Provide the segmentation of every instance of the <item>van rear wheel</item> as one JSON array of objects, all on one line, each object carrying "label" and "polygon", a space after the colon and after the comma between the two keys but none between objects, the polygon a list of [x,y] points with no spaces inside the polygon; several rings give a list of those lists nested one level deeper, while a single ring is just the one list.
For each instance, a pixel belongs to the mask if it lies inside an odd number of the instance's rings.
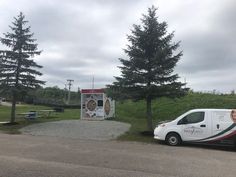
[{"label": "van rear wheel", "polygon": [[177,146],[181,144],[181,140],[180,136],[176,133],[171,133],[167,135],[166,140],[165,140],[168,145],[173,146]]}]

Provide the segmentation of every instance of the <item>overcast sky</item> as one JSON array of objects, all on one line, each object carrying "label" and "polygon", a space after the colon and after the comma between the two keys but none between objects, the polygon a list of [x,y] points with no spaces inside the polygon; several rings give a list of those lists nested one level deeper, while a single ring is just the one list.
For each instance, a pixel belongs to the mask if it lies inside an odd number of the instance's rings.
[{"label": "overcast sky", "polygon": [[196,91],[207,91],[216,90],[222,92],[229,92],[236,89],[236,45],[236,1],[232,0],[217,1],[213,0],[205,0],[203,1],[195,0],[92,0],[4,0],[0,0],[0,36],[3,37],[3,33],[9,31],[8,27],[21,10],[26,17],[37,41],[39,49],[43,50],[42,54],[35,59],[38,63],[43,66],[41,79],[47,81],[46,86],[52,86],[57,85],[63,89],[67,79],[74,79],[73,89],[82,88],[91,88],[94,75],[94,84],[95,88],[100,88],[114,81],[114,76],[119,76],[120,72],[117,66],[120,65],[118,58],[126,58],[123,49],[126,48],[127,40],[126,35],[129,34],[133,24],[141,24],[140,19],[142,15],[147,13],[147,8],[155,5],[158,9],[159,22],[166,21],[168,24],[168,32],[175,31],[174,41],[181,41],[180,49],[183,50],[183,56],[180,60],[175,70],[180,76],[181,81],[187,80],[187,86]]}]

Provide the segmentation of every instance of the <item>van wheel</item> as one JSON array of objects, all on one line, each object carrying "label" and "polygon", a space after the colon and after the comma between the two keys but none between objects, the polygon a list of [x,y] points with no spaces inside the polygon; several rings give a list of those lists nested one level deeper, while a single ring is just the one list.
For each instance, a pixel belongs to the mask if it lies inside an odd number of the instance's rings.
[{"label": "van wheel", "polygon": [[165,140],[168,145],[173,146],[177,146],[181,144],[181,140],[180,136],[176,133],[171,133],[167,135],[166,140]]}]

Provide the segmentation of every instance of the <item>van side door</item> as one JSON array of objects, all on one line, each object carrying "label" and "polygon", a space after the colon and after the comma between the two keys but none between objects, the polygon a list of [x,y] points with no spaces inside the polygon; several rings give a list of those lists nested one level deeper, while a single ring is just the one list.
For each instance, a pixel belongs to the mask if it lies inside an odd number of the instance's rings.
[{"label": "van side door", "polygon": [[[233,123],[231,119],[231,114],[230,116],[231,111],[217,111],[213,112],[212,113],[212,135],[214,136],[212,139],[213,141],[218,140],[215,142],[219,143],[228,144],[226,145],[231,145],[236,142],[236,135],[233,136],[235,137],[230,137],[229,139],[228,135],[233,134],[236,129],[236,128],[232,127]],[[233,128],[228,128],[231,127]]]},{"label": "van side door", "polygon": [[181,126],[181,137],[183,141],[191,141],[198,140],[204,138],[205,138],[209,135],[211,131],[211,127],[209,125],[208,112],[206,111],[197,111],[199,112],[194,112],[190,113],[181,119],[177,124]]},{"label": "van side door", "polygon": [[232,123],[232,122],[230,118],[230,112],[223,111],[219,111],[217,112],[212,112],[212,134],[214,135],[219,133],[229,127]]}]

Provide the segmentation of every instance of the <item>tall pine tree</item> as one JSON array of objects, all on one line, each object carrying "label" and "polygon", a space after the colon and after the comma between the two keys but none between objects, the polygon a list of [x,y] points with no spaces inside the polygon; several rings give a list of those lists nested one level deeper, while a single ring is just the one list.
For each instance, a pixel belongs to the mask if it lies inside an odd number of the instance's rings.
[{"label": "tall pine tree", "polygon": [[33,39],[33,33],[30,32],[30,26],[24,27],[29,22],[25,20],[25,17],[22,12],[14,19],[14,21],[10,27],[11,32],[4,33],[4,37],[0,39],[1,43],[6,46],[7,50],[0,50],[0,86],[1,90],[6,90],[11,93],[12,97],[12,102],[11,117],[10,121],[11,123],[15,122],[15,115],[16,103],[17,99],[21,94],[26,92],[29,90],[37,88],[42,84],[44,84],[44,81],[39,81],[36,77],[43,74],[36,70],[43,67],[39,65],[32,59],[35,55],[40,55],[41,51],[38,51],[36,42],[35,44],[36,39]]},{"label": "tall pine tree", "polygon": [[141,20],[142,25],[133,25],[134,29],[130,31],[132,34],[128,36],[129,45],[124,51],[130,59],[120,59],[122,66],[120,67],[121,71],[121,77],[115,77],[117,81],[109,86],[109,92],[115,97],[129,98],[135,100],[146,99],[147,123],[148,130],[153,130],[153,123],[151,105],[153,99],[164,96],[171,97],[181,96],[185,94],[187,89],[182,88],[185,84],[177,81],[178,75],[173,73],[176,64],[182,55],[182,52],[175,52],[179,46],[179,42],[173,44],[172,40],[174,33],[167,34],[167,23],[163,22],[159,23],[156,13],[157,9],[153,6],[148,9],[148,14],[143,16]]}]

